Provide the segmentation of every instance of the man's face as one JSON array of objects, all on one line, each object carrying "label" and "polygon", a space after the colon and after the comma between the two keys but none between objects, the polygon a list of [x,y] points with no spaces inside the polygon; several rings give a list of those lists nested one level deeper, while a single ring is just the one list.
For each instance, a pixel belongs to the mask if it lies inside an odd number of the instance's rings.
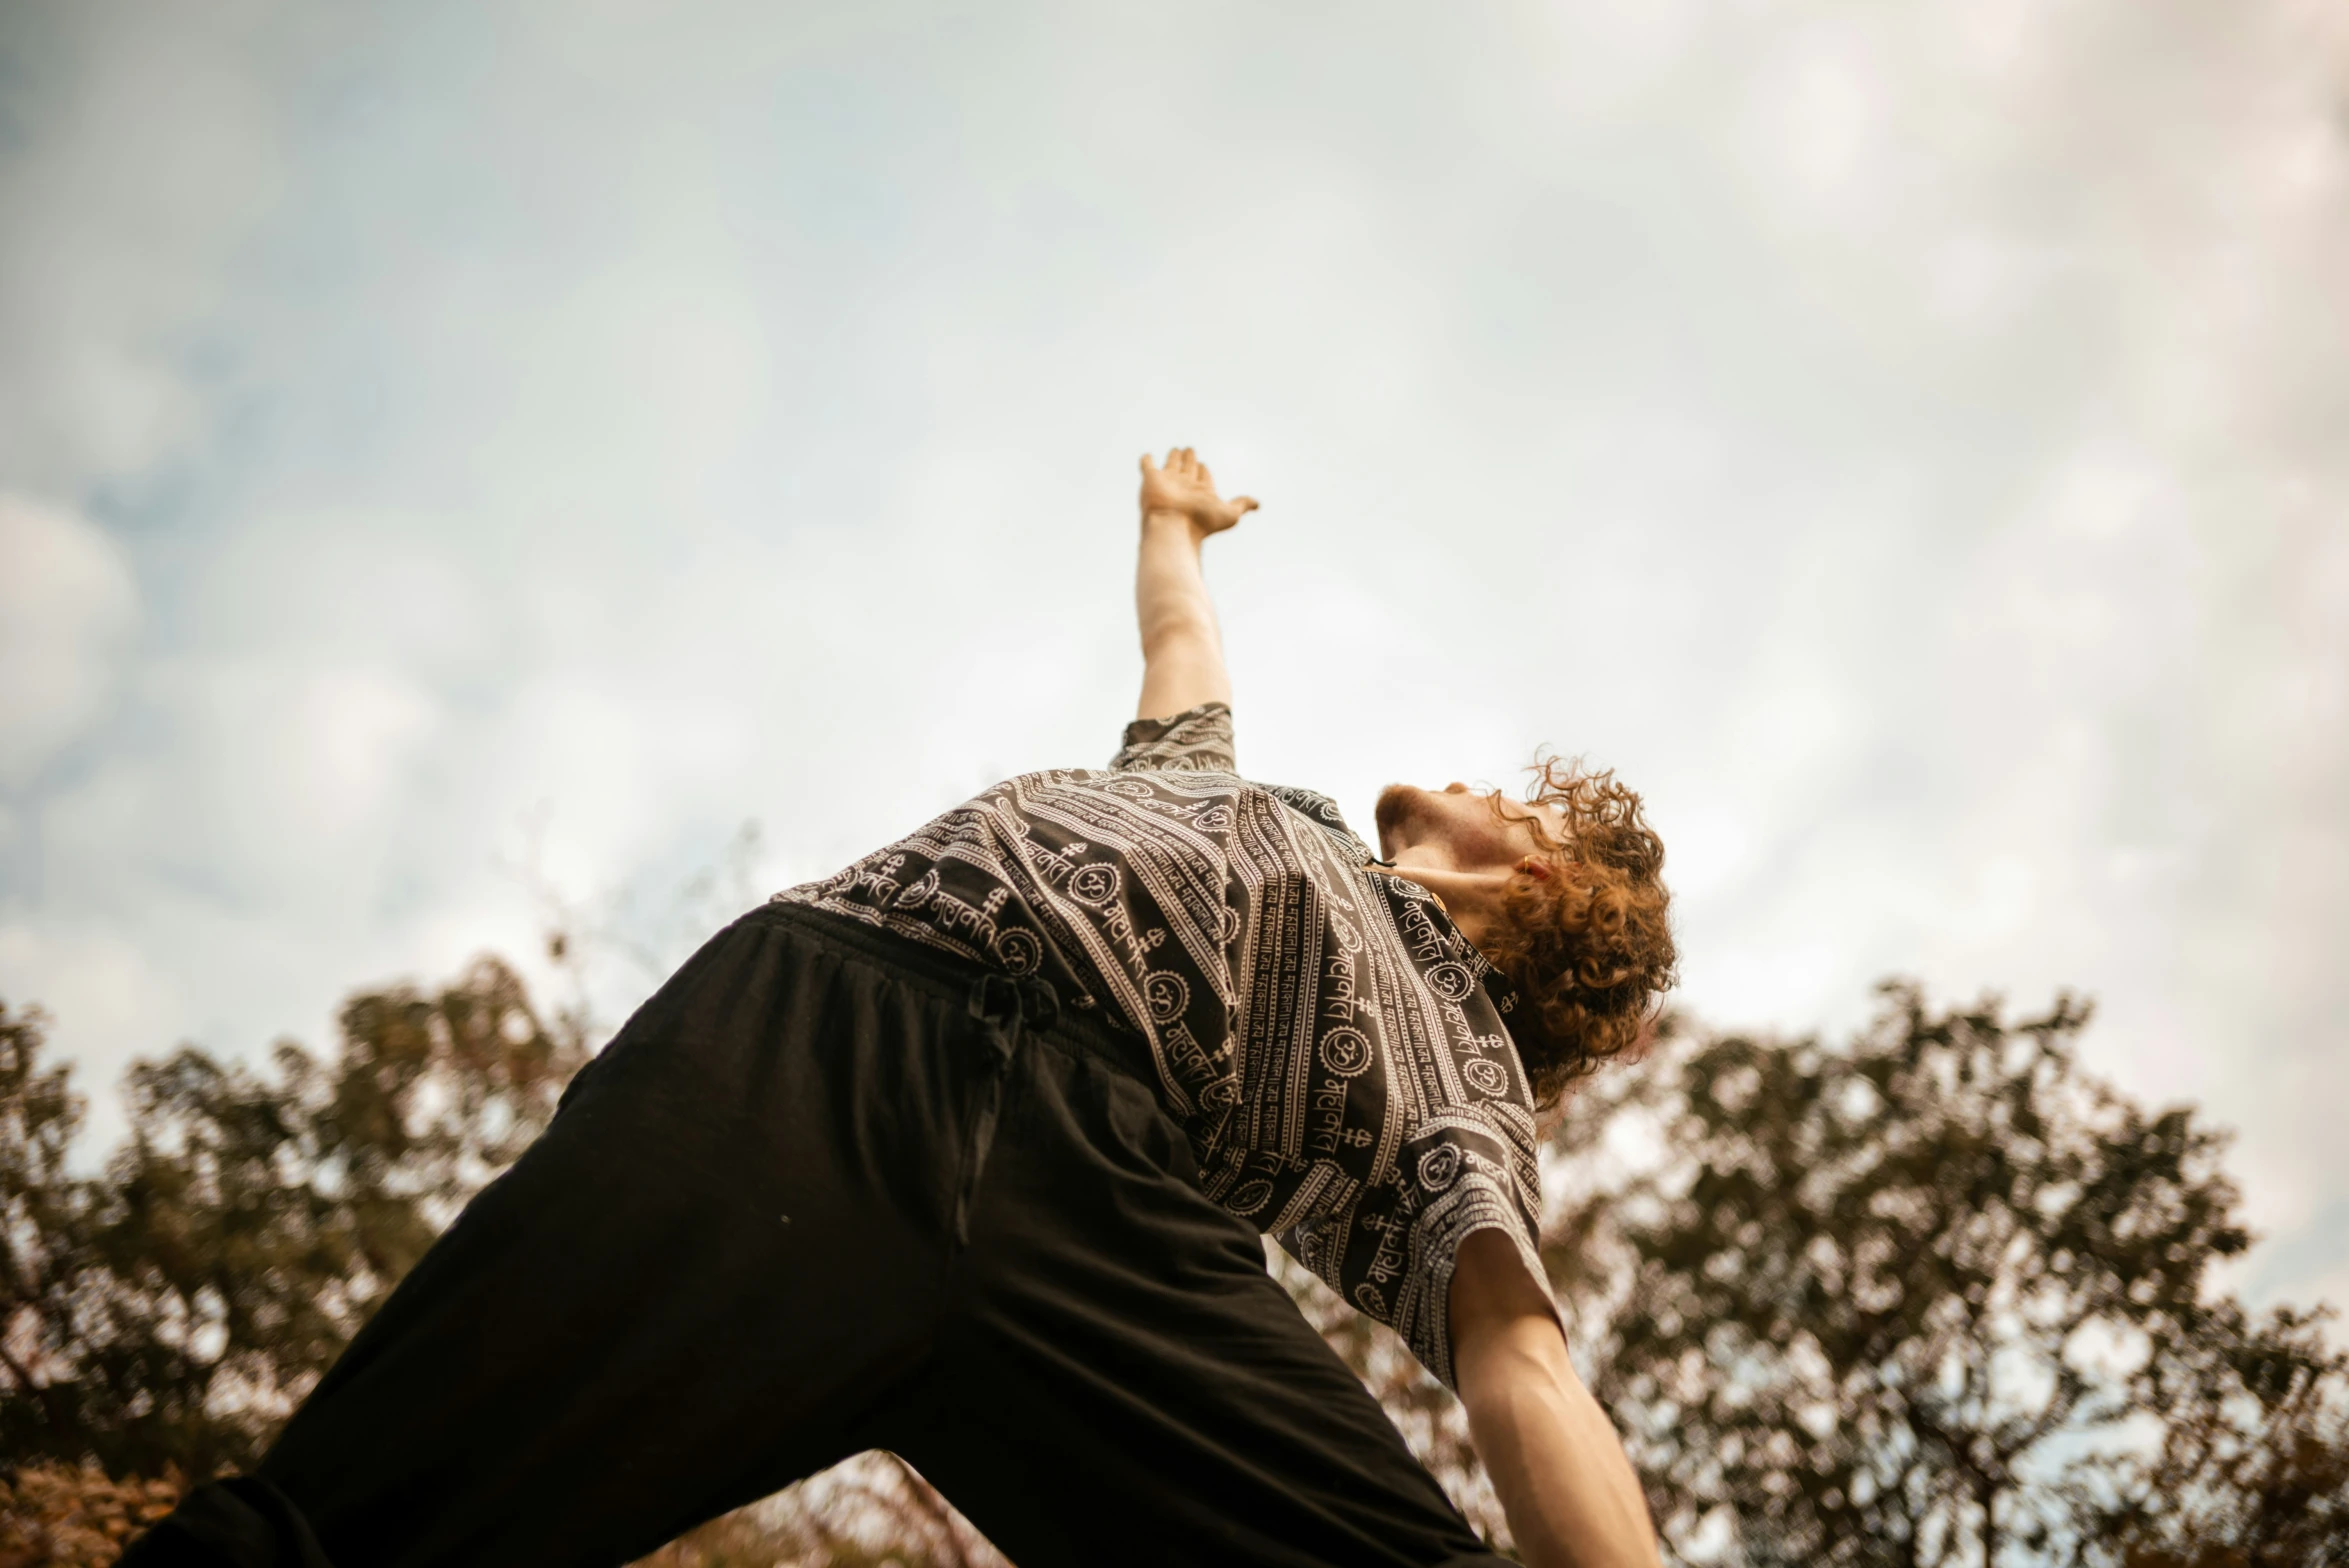
[{"label": "man's face", "polygon": [[1564,839],[1563,813],[1554,805],[1529,806],[1493,792],[1473,790],[1455,781],[1437,792],[1399,783],[1383,789],[1374,814],[1383,859],[1425,866],[1467,871],[1512,867],[1527,855],[1546,854]]}]

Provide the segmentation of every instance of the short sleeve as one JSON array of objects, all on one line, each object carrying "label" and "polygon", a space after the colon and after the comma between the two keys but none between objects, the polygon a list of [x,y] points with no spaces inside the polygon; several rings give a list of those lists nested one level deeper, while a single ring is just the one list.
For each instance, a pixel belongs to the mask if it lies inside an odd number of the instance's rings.
[{"label": "short sleeve", "polygon": [[1136,720],[1125,728],[1123,744],[1109,764],[1111,770],[1237,771],[1230,707],[1222,702],[1209,702],[1168,718]]},{"label": "short sleeve", "polygon": [[1448,1388],[1456,1387],[1449,1319],[1450,1289],[1460,1246],[1476,1232],[1495,1228],[1508,1235],[1530,1276],[1557,1310],[1534,1239],[1534,1223],[1521,1206],[1513,1180],[1484,1137],[1439,1136],[1405,1145],[1399,1182],[1366,1190],[1346,1212],[1296,1226],[1277,1238],[1288,1251],[1357,1309],[1398,1332],[1425,1367]]}]

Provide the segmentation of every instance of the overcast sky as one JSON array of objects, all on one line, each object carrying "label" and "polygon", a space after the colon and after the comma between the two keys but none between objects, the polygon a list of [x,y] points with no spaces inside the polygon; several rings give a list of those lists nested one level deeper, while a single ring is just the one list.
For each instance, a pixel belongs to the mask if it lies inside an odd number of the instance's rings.
[{"label": "overcast sky", "polygon": [[[2243,1278],[2259,1300],[2349,1296],[2349,14],[2336,0],[1978,0],[1962,5],[1577,0],[1543,5],[150,5],[9,0],[0,12],[0,997],[44,1003],[94,1086],[181,1040],[247,1053],[286,1033],[323,1045],[349,988],[535,949],[542,911],[518,863],[667,957],[686,939],[669,895],[755,820],[754,891],[828,871],[1010,771],[1104,759],[1139,679],[1129,600],[1135,455],[1188,442],[1264,509],[1213,549],[1247,772],[1334,792],[1361,826],[1383,780],[1514,782],[1539,742],[1616,768],[1649,798],[1679,893],[1688,1006],[1723,1024],[1843,1029],[1887,973],[2037,1007],[2060,985],[2095,995],[2092,1063],[2140,1097],[2198,1100],[2227,1125],[2264,1244]],[[605,1010],[623,1010],[654,978],[613,947],[598,962]]]}]

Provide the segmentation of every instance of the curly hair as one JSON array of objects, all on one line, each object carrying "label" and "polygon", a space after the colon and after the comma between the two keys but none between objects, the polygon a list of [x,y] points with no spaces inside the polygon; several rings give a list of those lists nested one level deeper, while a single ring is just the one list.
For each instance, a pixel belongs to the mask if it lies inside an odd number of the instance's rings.
[{"label": "curly hair", "polygon": [[1578,762],[1540,755],[1530,769],[1527,803],[1559,807],[1564,835],[1553,833],[1546,816],[1536,820],[1547,876],[1520,869],[1504,893],[1503,916],[1485,938],[1487,955],[1532,1006],[1532,1019],[1512,1019],[1512,1029],[1538,1104],[1549,1107],[1579,1078],[1637,1045],[1676,977],[1676,947],[1668,921],[1669,893],[1661,880],[1664,845],[1643,818],[1641,796],[1615,781],[1612,771],[1585,772]]}]

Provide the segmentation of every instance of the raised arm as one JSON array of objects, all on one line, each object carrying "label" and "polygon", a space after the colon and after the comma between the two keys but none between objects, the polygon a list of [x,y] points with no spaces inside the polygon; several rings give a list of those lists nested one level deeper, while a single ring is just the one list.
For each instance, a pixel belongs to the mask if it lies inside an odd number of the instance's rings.
[{"label": "raised arm", "polygon": [[1524,1561],[1533,1568],[1653,1568],[1659,1555],[1645,1500],[1617,1432],[1573,1369],[1558,1323],[1508,1238],[1495,1230],[1471,1234],[1460,1248],[1449,1293],[1455,1380],[1477,1452],[1484,1463]]},{"label": "raised arm", "polygon": [[1141,458],[1141,526],[1136,581],[1136,609],[1145,667],[1136,718],[1166,718],[1210,701],[1230,702],[1231,694],[1217,624],[1202,572],[1201,549],[1207,536],[1229,529],[1258,504],[1245,496],[1226,501],[1217,496],[1210,472],[1188,447],[1170,450],[1163,469],[1146,454]]}]

